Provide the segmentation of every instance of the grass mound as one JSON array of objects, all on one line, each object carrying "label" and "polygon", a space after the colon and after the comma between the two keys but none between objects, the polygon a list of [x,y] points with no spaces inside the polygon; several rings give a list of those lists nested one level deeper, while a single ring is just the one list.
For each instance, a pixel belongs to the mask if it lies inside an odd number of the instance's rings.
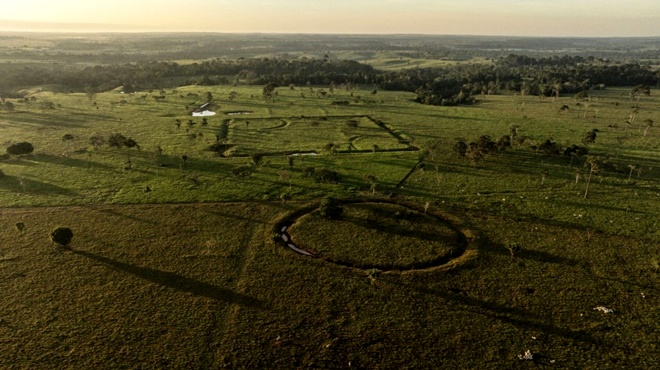
[{"label": "grass mound", "polygon": [[407,270],[438,266],[461,254],[467,242],[465,236],[448,222],[436,216],[424,213],[396,204],[364,202],[364,203],[344,204],[342,218],[331,220],[321,217],[319,210],[315,210],[299,218],[290,229],[292,239],[299,247],[314,253],[320,258],[342,265],[367,269],[372,268],[383,270]]}]

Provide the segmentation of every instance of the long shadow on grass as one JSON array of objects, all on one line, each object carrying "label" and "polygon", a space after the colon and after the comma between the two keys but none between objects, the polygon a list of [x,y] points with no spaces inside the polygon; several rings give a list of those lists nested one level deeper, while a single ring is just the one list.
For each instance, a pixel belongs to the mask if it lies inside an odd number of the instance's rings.
[{"label": "long shadow on grass", "polygon": [[[527,249],[525,245],[521,245],[519,250],[514,253],[515,258],[519,258],[537,261],[543,263],[556,263],[571,266],[575,266],[579,264],[577,260],[556,255],[541,251]],[[510,252],[505,245],[493,241],[485,235],[482,235],[480,239],[482,240],[482,250],[487,253],[491,253],[501,255],[510,256]]]},{"label": "long shadow on grass", "polygon": [[23,184],[21,184],[21,180],[17,177],[9,176],[0,177],[0,188],[4,188],[10,191],[19,192],[23,192],[35,195],[61,195],[73,197],[79,195],[76,192],[51,184],[30,179],[23,179]]},{"label": "long shadow on grass", "polygon": [[85,251],[71,249],[73,253],[96,261],[106,265],[118,271],[125,272],[145,280],[182,292],[190,293],[197,296],[206,297],[215,300],[230,303],[235,303],[244,306],[256,308],[265,308],[264,303],[254,298],[223,288],[207,283],[186,277],[170,272],[162,271],[144,267],[135,266]]},{"label": "long shadow on grass", "polygon": [[[403,237],[424,240],[431,242],[439,242],[446,245],[461,245],[466,243],[461,237],[458,231],[452,229],[454,236],[442,236],[432,232],[425,232],[414,229],[403,228],[395,226],[391,223],[378,223],[364,218],[348,217],[344,216],[344,220],[364,228],[375,230],[380,232]],[[451,228],[451,225],[447,223],[446,226]],[[413,219],[411,222],[415,222]]]},{"label": "long shadow on grass", "polygon": [[46,163],[48,164],[52,164],[68,166],[80,168],[94,168],[111,169],[111,167],[107,165],[96,162],[78,159],[76,158],[71,158],[55,156],[47,154],[36,154],[32,159],[33,161]]},{"label": "long shadow on grass", "polygon": [[432,295],[448,301],[452,301],[462,306],[466,307],[468,311],[489,317],[526,329],[533,329],[540,330],[547,334],[557,335],[565,338],[587,343],[592,344],[600,345],[601,341],[593,337],[589,333],[582,330],[570,330],[539,322],[539,317],[525,310],[513,307],[507,307],[491,302],[469,297],[459,290],[453,291],[445,291],[430,289],[425,287],[413,286],[409,284],[403,284],[392,278],[392,280],[387,281],[406,290],[410,290],[425,294]]}]

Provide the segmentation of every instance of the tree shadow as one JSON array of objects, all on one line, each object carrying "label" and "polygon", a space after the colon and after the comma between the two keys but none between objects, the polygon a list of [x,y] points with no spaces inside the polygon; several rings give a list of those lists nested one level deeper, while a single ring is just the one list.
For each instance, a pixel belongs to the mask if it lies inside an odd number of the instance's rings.
[{"label": "tree shadow", "polygon": [[453,289],[445,291],[426,288],[403,283],[395,279],[388,279],[387,282],[400,287],[406,290],[411,290],[419,293],[436,296],[444,300],[452,301],[464,307],[469,311],[475,313],[508,323],[521,328],[539,330],[547,334],[557,335],[569,339],[575,340],[586,343],[598,345],[603,343],[584,330],[573,330],[565,328],[561,328],[548,324],[540,322],[541,318],[537,315],[520,308],[503,306],[496,303],[473,298],[466,295],[465,292],[459,289]]},{"label": "tree shadow", "polygon": [[[553,263],[562,264],[570,266],[574,266],[579,265],[579,261],[575,260],[575,259],[563,257],[542,251],[527,249],[523,244],[519,250],[514,253],[514,258],[520,258],[543,263]],[[483,234],[481,237],[482,243],[482,250],[487,253],[491,253],[506,256],[510,256],[510,252],[504,244],[493,242],[487,235]]]},{"label": "tree shadow", "polygon": [[[467,241],[463,235],[450,224],[442,220],[434,218],[430,219],[431,216],[427,216],[422,214],[413,214],[409,220],[411,223],[422,223],[437,222],[443,224],[453,231],[453,235],[449,236],[445,235],[441,235],[431,232],[425,232],[418,229],[413,229],[406,227],[401,227],[396,224],[394,216],[386,220],[387,222],[376,222],[378,221],[363,218],[343,216],[343,220],[354,224],[366,229],[370,229],[380,232],[407,238],[417,239],[432,242],[438,242],[445,245],[454,245],[458,247],[465,247]],[[372,206],[361,204],[367,208],[372,208],[372,212],[380,212],[377,206]]]},{"label": "tree shadow", "polygon": [[70,249],[73,253],[93,260],[109,266],[109,267],[118,271],[127,273],[156,284],[170,288],[180,292],[190,293],[196,296],[204,297],[219,301],[237,304],[242,306],[263,309],[267,306],[261,301],[246,295],[235,292],[231,290],[169,272],[143,267],[136,266],[115,260],[92,253],[80,250]]},{"label": "tree shadow", "polygon": [[32,159],[33,161],[74,167],[81,168],[98,168],[108,170],[112,168],[107,165],[96,162],[74,158],[66,157],[61,157],[48,154],[36,154]]},{"label": "tree shadow", "polygon": [[68,189],[55,185],[26,178],[22,179],[22,184],[20,178],[12,176],[5,176],[0,179],[0,188],[4,188],[11,191],[18,192],[23,192],[31,194],[44,195],[60,195],[73,197],[78,195],[78,193]]}]

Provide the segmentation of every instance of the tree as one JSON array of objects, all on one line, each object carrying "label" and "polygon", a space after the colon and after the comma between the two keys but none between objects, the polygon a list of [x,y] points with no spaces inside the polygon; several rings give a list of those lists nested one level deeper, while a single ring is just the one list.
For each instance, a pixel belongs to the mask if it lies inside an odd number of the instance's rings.
[{"label": "tree", "polygon": [[209,103],[213,101],[213,96],[211,92],[207,92],[205,96],[207,104],[208,103]]},{"label": "tree", "polygon": [[235,100],[238,95],[238,93],[234,91],[231,91],[228,96],[229,100],[233,102],[233,100]]},{"label": "tree", "polygon": [[515,253],[516,254],[519,250],[520,252],[520,246],[515,242],[511,243],[510,243],[506,246],[510,253],[511,261],[513,261]]},{"label": "tree", "polygon": [[12,112],[14,111],[14,104],[12,102],[8,101],[7,100],[4,104],[4,109],[11,113]]},{"label": "tree", "polygon": [[264,86],[262,93],[262,95],[266,101],[271,100],[273,103],[275,100],[275,89],[277,86],[274,82],[270,82]]},{"label": "tree", "polygon": [[131,148],[135,148],[140,151],[140,147],[136,141],[131,138],[128,138],[119,133],[115,133],[109,137],[108,142],[109,147],[118,148],[127,147],[127,165],[125,169],[131,169],[130,150]]},{"label": "tree", "polygon": [[96,94],[96,88],[93,87],[89,85],[88,85],[84,87],[84,89],[85,93],[89,101],[91,101],[95,98]]},{"label": "tree", "polygon": [[259,167],[263,162],[264,155],[260,153],[254,153],[249,156],[250,164],[251,166],[255,167]]},{"label": "tree", "polygon": [[496,144],[498,152],[499,151],[505,151],[506,149],[511,147],[511,138],[509,135],[505,135],[500,138]]},{"label": "tree", "polygon": [[599,132],[599,130],[597,129],[593,129],[587,133],[583,139],[583,144],[586,146],[588,144],[594,143],[597,137],[597,132]]},{"label": "tree", "polygon": [[596,157],[592,156],[588,156],[585,165],[589,167],[589,173],[587,179],[586,187],[584,195],[585,200],[588,196],[588,193],[593,173],[599,171],[599,165]]},{"label": "tree", "polygon": [[50,238],[52,242],[60,246],[64,247],[68,247],[73,237],[73,233],[71,229],[67,227],[56,227],[50,234]]},{"label": "tree", "polygon": [[13,144],[9,146],[6,150],[8,154],[16,156],[26,155],[31,153],[35,150],[32,144],[28,142],[18,142],[20,143]]},{"label": "tree", "polygon": [[370,189],[373,195],[375,193],[377,182],[377,177],[371,174],[367,174],[369,175],[365,175],[364,178],[370,185]]},{"label": "tree", "polygon": [[644,130],[644,136],[645,138],[652,127],[654,123],[654,121],[650,119],[647,119],[643,122],[645,122],[646,126]]},{"label": "tree", "polygon": [[630,181],[634,170],[638,167],[637,166],[633,164],[631,164],[627,166],[630,168],[629,176],[627,180]]},{"label": "tree", "polygon": [[641,96],[643,95],[650,96],[651,92],[650,87],[645,85],[639,85],[634,87],[631,91],[630,96],[631,94],[631,99],[636,99],[635,102],[635,107],[639,107],[639,101]]},{"label": "tree", "polygon": [[343,209],[340,202],[336,199],[332,197],[325,197],[321,202],[319,208],[319,212],[322,217],[328,219],[340,219],[343,212]]},{"label": "tree", "polygon": [[182,160],[181,171],[185,170],[186,169],[186,165],[188,158],[188,156],[184,154],[185,155],[181,155],[180,158]]},{"label": "tree", "polygon": [[570,158],[570,162],[569,166],[572,166],[572,163],[574,158],[583,156],[587,154],[588,153],[588,149],[586,146],[582,147],[574,144],[573,145],[566,148],[563,153],[564,156],[569,156]]}]

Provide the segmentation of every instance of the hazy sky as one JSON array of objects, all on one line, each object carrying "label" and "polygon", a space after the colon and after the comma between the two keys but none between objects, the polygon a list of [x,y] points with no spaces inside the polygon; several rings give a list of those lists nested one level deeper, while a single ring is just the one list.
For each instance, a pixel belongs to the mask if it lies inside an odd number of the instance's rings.
[{"label": "hazy sky", "polygon": [[337,0],[69,0],[6,0],[0,7],[0,30],[119,31],[153,31],[299,33],[395,33],[547,36],[660,36],[660,0]]}]

